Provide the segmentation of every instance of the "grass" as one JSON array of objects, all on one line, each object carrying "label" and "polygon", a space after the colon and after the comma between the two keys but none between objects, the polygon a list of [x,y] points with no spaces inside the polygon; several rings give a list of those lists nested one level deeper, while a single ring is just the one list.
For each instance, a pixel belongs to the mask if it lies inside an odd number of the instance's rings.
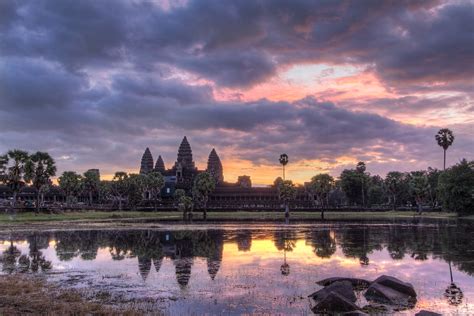
[{"label": "grass", "polygon": [[75,290],[60,288],[49,283],[40,278],[18,274],[7,276],[4,275],[0,276],[0,315],[23,315],[27,314],[36,315],[40,314],[45,315],[108,315],[112,314],[129,315],[137,315],[140,313],[130,310],[121,308],[119,312],[105,305],[98,301],[93,301],[85,299],[83,294]]},{"label": "grass", "polygon": [[[152,212],[118,211],[108,212],[100,211],[86,211],[82,212],[68,212],[57,214],[48,214],[20,213],[12,220],[11,216],[7,214],[0,214],[0,225],[36,223],[81,222],[91,223],[98,222],[107,222],[121,220],[145,220],[168,221],[178,221],[182,219],[182,213],[178,212]],[[284,220],[284,212],[275,212],[227,211],[225,212],[208,212],[208,221],[275,221]],[[363,211],[359,212],[325,212],[325,218],[329,220],[372,220],[382,219],[411,218],[416,216],[416,212],[408,211],[398,211],[372,212]],[[295,212],[291,213],[291,220],[320,220],[320,211],[314,212]],[[437,212],[427,212],[422,215],[425,218],[457,218],[457,215],[453,213]],[[202,212],[193,212],[193,220],[202,220]],[[462,218],[474,219],[474,215]]]}]

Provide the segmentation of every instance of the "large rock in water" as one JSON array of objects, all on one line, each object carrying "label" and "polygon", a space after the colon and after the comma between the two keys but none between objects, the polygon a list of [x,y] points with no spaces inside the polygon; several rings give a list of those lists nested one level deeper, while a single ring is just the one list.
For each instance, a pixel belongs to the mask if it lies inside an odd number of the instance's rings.
[{"label": "large rock in water", "polygon": [[442,316],[442,314],[437,313],[429,311],[423,310],[419,311],[419,312],[414,315],[416,316]]},{"label": "large rock in water", "polygon": [[312,311],[317,314],[320,313],[327,313],[331,314],[336,313],[350,312],[359,310],[359,307],[339,294],[334,292],[330,292],[325,298],[312,307]]},{"label": "large rock in water", "polygon": [[330,277],[332,278],[328,278],[315,282],[319,285],[323,286],[327,286],[335,282],[344,281],[349,281],[354,287],[358,288],[363,287],[367,288],[371,283],[370,281],[362,279],[357,278],[341,277]]},{"label": "large rock in water", "polygon": [[409,308],[413,307],[416,302],[416,298],[408,295],[392,288],[386,286],[379,283],[374,282],[369,287],[364,295],[370,301],[372,301]]},{"label": "large rock in water", "polygon": [[354,293],[352,284],[348,281],[339,281],[331,284],[322,289],[319,290],[310,295],[316,302],[320,301],[324,299],[332,292],[334,292],[342,296],[351,302],[355,302],[357,299]]},{"label": "large rock in water", "polygon": [[417,296],[413,286],[409,283],[404,282],[394,277],[389,276],[385,275],[382,275],[373,282],[373,283],[377,283],[389,288],[393,289],[408,296],[416,298]]}]

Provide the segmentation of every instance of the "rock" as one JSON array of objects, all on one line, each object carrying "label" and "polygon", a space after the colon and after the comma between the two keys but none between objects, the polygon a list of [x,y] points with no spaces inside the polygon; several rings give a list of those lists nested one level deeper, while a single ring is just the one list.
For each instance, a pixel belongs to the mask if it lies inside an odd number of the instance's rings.
[{"label": "rock", "polygon": [[341,312],[339,313],[346,312],[350,312],[359,310],[358,306],[348,300],[344,297],[339,294],[334,292],[330,292],[324,299],[320,301],[311,308],[314,313],[330,313]]},{"label": "rock", "polygon": [[442,314],[437,313],[429,311],[423,310],[419,311],[419,312],[414,315],[416,316],[442,316]]},{"label": "rock", "polygon": [[385,314],[388,310],[387,306],[386,306],[382,304],[367,304],[369,305],[365,305],[361,310],[366,313],[369,314]]},{"label": "rock", "polygon": [[315,282],[319,285],[323,286],[327,286],[335,282],[342,281],[348,281],[356,288],[366,288],[372,283],[366,280],[357,278],[339,277],[330,277],[332,278],[328,278]]},{"label": "rock", "polygon": [[323,300],[329,293],[333,292],[337,293],[352,302],[355,302],[357,299],[354,293],[352,284],[348,281],[337,281],[325,287],[310,295],[316,302]]},{"label": "rock", "polygon": [[399,292],[415,298],[417,297],[417,295],[412,285],[409,283],[404,282],[394,277],[389,276],[385,275],[382,275],[373,282],[373,283],[377,283],[389,288],[393,289]]},{"label": "rock", "polygon": [[344,313],[341,315],[348,316],[361,316],[370,315],[366,313],[365,313],[362,311],[351,311],[349,312]]},{"label": "rock", "polygon": [[378,303],[384,303],[392,305],[395,305],[407,308],[413,307],[416,302],[416,298],[413,297],[389,287],[383,285],[379,283],[374,282],[367,290],[365,294],[364,294],[367,299],[371,301],[374,301]]}]

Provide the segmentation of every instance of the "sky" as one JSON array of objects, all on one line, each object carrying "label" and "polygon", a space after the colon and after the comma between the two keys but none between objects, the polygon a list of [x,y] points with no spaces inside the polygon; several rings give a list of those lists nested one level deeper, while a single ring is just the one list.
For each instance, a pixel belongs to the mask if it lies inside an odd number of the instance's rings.
[{"label": "sky", "polygon": [[18,1],[2,0],[0,4],[0,153],[15,148],[31,151],[47,151],[55,158],[59,174],[66,170],[84,171],[91,168],[100,168],[103,178],[110,178],[115,171],[137,172],[144,149],[149,147],[155,159],[161,154],[167,168],[174,164],[179,144],[185,134],[191,144],[196,165],[204,170],[210,150],[215,148],[223,163],[225,180],[235,182],[239,175],[250,175],[254,184],[268,184],[282,174],[278,159],[281,153],[289,154],[286,177],[302,184],[316,174],[326,172],[337,177],[344,168],[353,168],[358,161],[365,161],[368,173],[383,175],[392,170],[407,171],[442,167],[442,150],[435,142],[434,135],[440,128],[449,127],[456,136],[454,144],[448,151],[448,166],[465,158],[474,160],[474,1],[363,1],[263,0],[241,1],[204,0],[195,1],[43,0]]}]

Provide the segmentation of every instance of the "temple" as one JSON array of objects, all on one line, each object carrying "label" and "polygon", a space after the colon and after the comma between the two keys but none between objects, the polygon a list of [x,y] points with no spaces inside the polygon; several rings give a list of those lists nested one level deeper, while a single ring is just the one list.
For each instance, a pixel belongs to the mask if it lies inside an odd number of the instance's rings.
[{"label": "temple", "polygon": [[[209,197],[208,206],[213,209],[218,209],[231,208],[235,210],[240,209],[267,209],[272,210],[280,208],[281,202],[278,197],[278,193],[276,188],[272,186],[264,187],[252,187],[252,182],[250,176],[246,175],[239,176],[236,183],[224,182],[224,172],[222,163],[215,148],[212,149],[208,157],[207,166],[207,170],[198,170],[195,164],[191,146],[186,135],[179,146],[176,160],[172,168],[166,169],[161,155],[159,155],[155,165],[153,168],[153,157],[148,147],[141,158],[140,171],[141,175],[156,171],[160,172],[165,177],[165,185],[161,193],[164,202],[172,200],[175,189],[183,189],[189,194],[191,194],[194,178],[200,173],[206,171],[212,175],[216,183],[216,187]],[[301,207],[310,206],[310,201],[307,194],[304,190],[299,190],[297,199],[294,204],[295,207]]]}]

